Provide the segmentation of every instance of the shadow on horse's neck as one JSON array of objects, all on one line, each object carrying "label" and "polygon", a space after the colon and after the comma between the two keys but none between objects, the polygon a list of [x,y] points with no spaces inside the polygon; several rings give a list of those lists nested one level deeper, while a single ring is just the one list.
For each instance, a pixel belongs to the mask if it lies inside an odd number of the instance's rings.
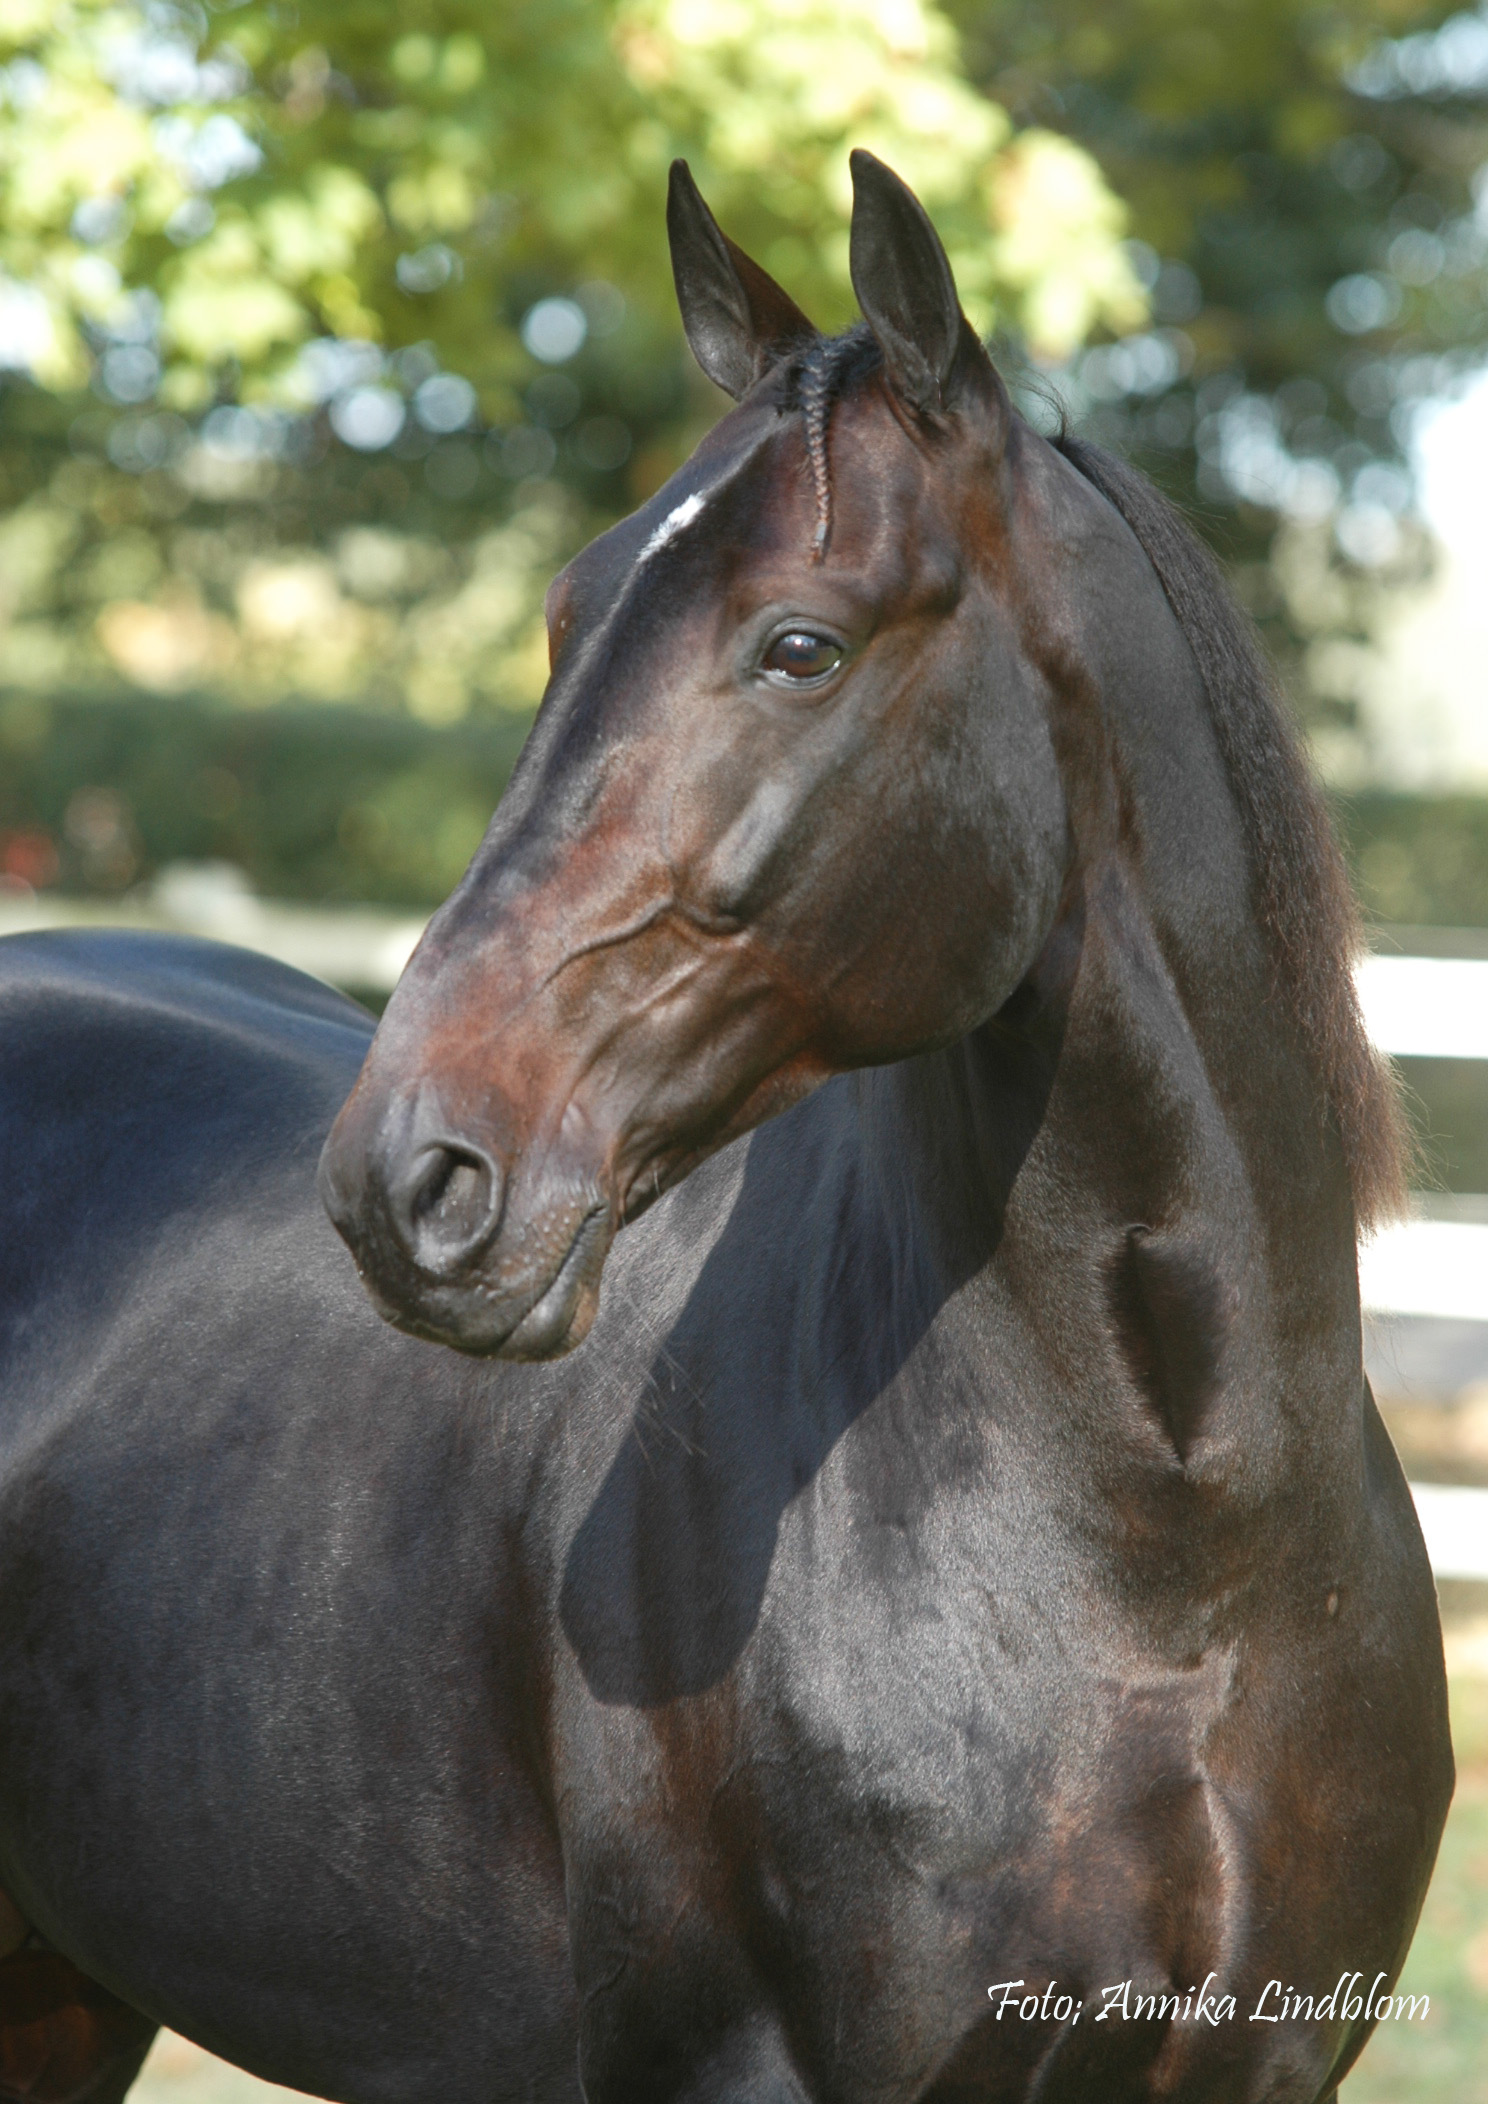
[{"label": "shadow on horse's neck", "polygon": [[[787,1506],[824,1497],[820,1527],[848,1495],[857,1528],[915,1529],[917,1512],[999,1470],[999,1425],[1018,1427],[1008,1453],[1044,1452],[1050,1468],[1098,1468],[1103,1440],[1120,1464],[1147,1439],[1154,1485],[1170,1480],[1191,1427],[1164,1413],[1162,1383],[1185,1367],[1147,1366],[1154,1392],[1145,1420],[1140,1378],[1166,1292],[1194,1293],[1199,1331],[1177,1343],[1202,1360],[1205,1322],[1222,1321],[1240,1290],[1267,1295],[1278,1249],[1297,1271],[1302,1237],[1348,1199],[1301,1049],[1267,995],[1266,957],[1250,901],[1246,848],[1193,661],[1134,542],[1128,595],[1146,594],[1141,618],[1107,623],[1095,605],[1079,678],[1050,677],[1077,726],[1063,743],[1074,850],[1061,902],[1035,964],[998,1014],[949,1048],[837,1080],[748,1140],[726,1220],[653,1362],[636,1415],[571,1542],[559,1601],[563,1627],[590,1689],[602,1702],[648,1705],[702,1692],[726,1678],[758,1625]],[[1236,1361],[1242,1392],[1263,1397],[1275,1388],[1272,1335],[1286,1336],[1286,1313],[1250,1326]],[[861,1420],[843,1489],[815,1489],[843,1435]],[[1346,1345],[1346,1281],[1339,1270],[1320,1329]]]},{"label": "shadow on horse's neck", "polygon": [[[1083,1028],[1077,995],[1090,927],[1085,900],[1074,886],[1033,971],[999,1015],[948,1049],[838,1081],[750,1138],[728,1218],[652,1365],[640,1407],[569,1548],[559,1602],[563,1627],[592,1693],[604,1703],[650,1706],[701,1693],[725,1680],[758,1626],[786,1508],[811,1489],[847,1429],[870,1413],[858,1523],[913,1527],[919,1506],[986,1468],[991,1421],[1023,1411],[1046,1414],[1054,1436],[1060,1419],[1036,1327],[1080,1312],[1091,1279],[1103,1293],[1106,1256],[1122,1247],[1122,1217],[1099,1195],[1092,1211],[1059,1199],[1059,1175],[1080,1172],[1111,1101],[1070,1104],[1065,1134],[1049,1145],[1071,1030]],[[1021,1326],[1022,1376],[987,1358],[984,1339],[1011,1315],[1004,1240],[1027,1243],[1047,1307]],[[1149,1124],[1133,1154],[1151,1190],[1171,1166]],[[1118,1059],[1104,1059],[1098,1036],[1081,1056],[1082,1089],[1104,1064],[1116,1092],[1132,1084]]]},{"label": "shadow on horse's neck", "polygon": [[[1058,1437],[1061,1408],[1038,1329],[1081,1317],[1091,1279],[1103,1293],[1107,1256],[1122,1247],[1122,1220],[1060,1200],[1058,1177],[1082,1166],[1100,1104],[1071,1105],[1068,1133],[1049,1144],[1088,930],[1085,901],[1074,889],[1033,971],[999,1015],[950,1048],[839,1080],[750,1138],[727,1220],[653,1363],[636,1414],[572,1541],[559,1598],[563,1628],[592,1694],[607,1704],[651,1706],[702,1693],[726,1679],[758,1626],[787,1507],[823,1496],[815,1486],[844,1434],[861,1419],[865,1436],[852,1472],[856,1530],[912,1531],[935,1498],[965,1493],[996,1453],[996,1423],[1028,1412],[1049,1419],[1042,1436]],[[1032,1300],[1009,1282],[1005,1243],[1022,1245],[1022,1271],[1038,1275]],[[1148,1178],[1165,1172],[1149,1133],[1137,1151]],[[842,1486],[825,1491],[826,1510],[842,1511]]]},{"label": "shadow on horse's neck", "polygon": [[1034,967],[998,1015],[946,1049],[860,1075],[855,1083],[865,1153],[886,1204],[902,1208],[930,1240],[943,1274],[942,1289],[953,1290],[989,1263],[1003,1237],[1008,1200],[1046,1116],[1060,1061],[1085,937],[1086,905],[1077,884],[1068,887],[1053,929]]}]

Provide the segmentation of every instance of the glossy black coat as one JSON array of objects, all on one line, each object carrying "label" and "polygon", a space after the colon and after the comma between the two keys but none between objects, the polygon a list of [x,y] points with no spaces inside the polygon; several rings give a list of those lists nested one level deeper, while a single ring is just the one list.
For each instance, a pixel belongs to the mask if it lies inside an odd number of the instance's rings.
[{"label": "glossy black coat", "polygon": [[[904,200],[860,168],[869,199],[853,261],[879,342],[847,345],[824,488],[796,357],[800,318],[718,246],[684,192],[675,214],[688,325],[747,399],[662,497],[581,559],[554,597],[555,679],[531,745],[469,878],[432,926],[378,1033],[351,1003],[243,952],[117,935],[19,938],[0,947],[0,1882],[44,1941],[0,1963],[0,2093],[44,2104],[111,2104],[159,2020],[272,2078],[355,2104],[586,2098],[594,2104],[1158,2099],[1311,2104],[1330,2095],[1369,2029],[1357,2016],[1250,2023],[1268,1979],[1321,1998],[1344,1972],[1395,1977],[1423,1895],[1452,1782],[1434,1591],[1408,1493],[1362,1377],[1355,1252],[1358,1123],[1321,1025],[1275,963],[1277,839],[1258,845],[1204,628],[1095,479],[1012,417]],[[842,679],[805,707],[747,669],[781,621],[842,633]],[[1105,1987],[1180,1995],[1211,1977],[1234,2020],[1094,2020]],[[1082,1997],[1081,2021],[998,2016],[991,1985]],[[316,1159],[340,1110],[322,1174],[338,1222],[397,1332],[376,1316],[316,1195]],[[41,2036],[67,2040],[76,2080],[25,2074]],[[1325,913],[1326,866],[1281,858]]]}]

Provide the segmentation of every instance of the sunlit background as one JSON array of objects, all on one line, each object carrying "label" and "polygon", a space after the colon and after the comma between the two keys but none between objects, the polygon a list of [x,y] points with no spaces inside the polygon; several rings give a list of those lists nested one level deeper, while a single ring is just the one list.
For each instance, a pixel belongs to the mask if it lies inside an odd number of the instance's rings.
[{"label": "sunlit background", "polygon": [[[0,0],[0,931],[88,918],[193,929],[268,948],[378,1003],[476,843],[524,736],[545,675],[541,593],[567,555],[661,485],[723,406],[688,361],[675,320],[661,214],[668,160],[685,153],[723,222],[824,326],[849,318],[847,149],[866,144],[910,179],[945,234],[966,303],[1032,419],[1055,413],[1136,460],[1182,503],[1214,545],[1267,639],[1331,796],[1372,930],[1360,983],[1375,1040],[1400,1061],[1423,1142],[1416,1218],[1363,1252],[1371,1371],[1413,1481],[1442,1585],[1463,1783],[1406,1985],[1433,1998],[1430,2022],[1379,2038],[1344,2091],[1349,2104],[1488,2104],[1488,13],[1387,0],[533,0],[157,4]],[[258,2087],[177,2039],[162,2039],[138,2092],[155,2104],[236,2104]]]}]

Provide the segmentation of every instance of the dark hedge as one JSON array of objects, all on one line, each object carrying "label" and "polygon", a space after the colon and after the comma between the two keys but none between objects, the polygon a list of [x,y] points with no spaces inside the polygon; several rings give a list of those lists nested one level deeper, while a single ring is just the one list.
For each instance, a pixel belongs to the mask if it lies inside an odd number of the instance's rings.
[{"label": "dark hedge", "polygon": [[1367,917],[1376,921],[1459,928],[1488,927],[1488,795],[1463,794],[1428,796],[1373,791],[1335,800],[1335,814]]},{"label": "dark hedge", "polygon": [[402,716],[345,706],[288,705],[261,711],[222,708],[204,700],[133,695],[39,699],[0,694],[0,865],[18,877],[57,883],[67,890],[119,892],[176,860],[226,860],[242,867],[256,891],[271,897],[433,906],[458,880],[504,787],[528,727],[525,719],[503,719],[436,729]]}]

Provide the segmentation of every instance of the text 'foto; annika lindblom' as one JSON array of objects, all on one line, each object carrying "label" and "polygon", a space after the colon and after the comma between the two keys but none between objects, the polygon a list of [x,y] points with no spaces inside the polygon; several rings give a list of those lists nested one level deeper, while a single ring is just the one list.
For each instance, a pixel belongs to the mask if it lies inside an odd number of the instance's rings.
[{"label": "text 'foto; annika lindblom'", "polygon": [[[1367,1994],[1362,1991],[1363,1973],[1344,1973],[1328,1994],[1304,1995],[1276,1980],[1268,1981],[1246,2021],[1261,2022],[1374,2021],[1425,2019],[1429,2012],[1429,1995],[1393,1995],[1385,1985],[1388,1975],[1378,1972]],[[1218,1976],[1211,1972],[1200,1987],[1163,1994],[1137,1991],[1130,1979],[1097,1989],[1102,2001],[1091,2020],[1099,2022],[1118,2016],[1126,2020],[1204,2021],[1214,2025],[1238,2019],[1234,1994],[1210,1992]],[[1043,1991],[1019,1996],[1027,1981],[1021,1979],[994,1983],[987,1990],[999,2022],[1005,2014],[1027,2021],[1079,2022],[1086,2001],[1073,1993],[1058,1993],[1058,1980],[1050,1981]]]}]

